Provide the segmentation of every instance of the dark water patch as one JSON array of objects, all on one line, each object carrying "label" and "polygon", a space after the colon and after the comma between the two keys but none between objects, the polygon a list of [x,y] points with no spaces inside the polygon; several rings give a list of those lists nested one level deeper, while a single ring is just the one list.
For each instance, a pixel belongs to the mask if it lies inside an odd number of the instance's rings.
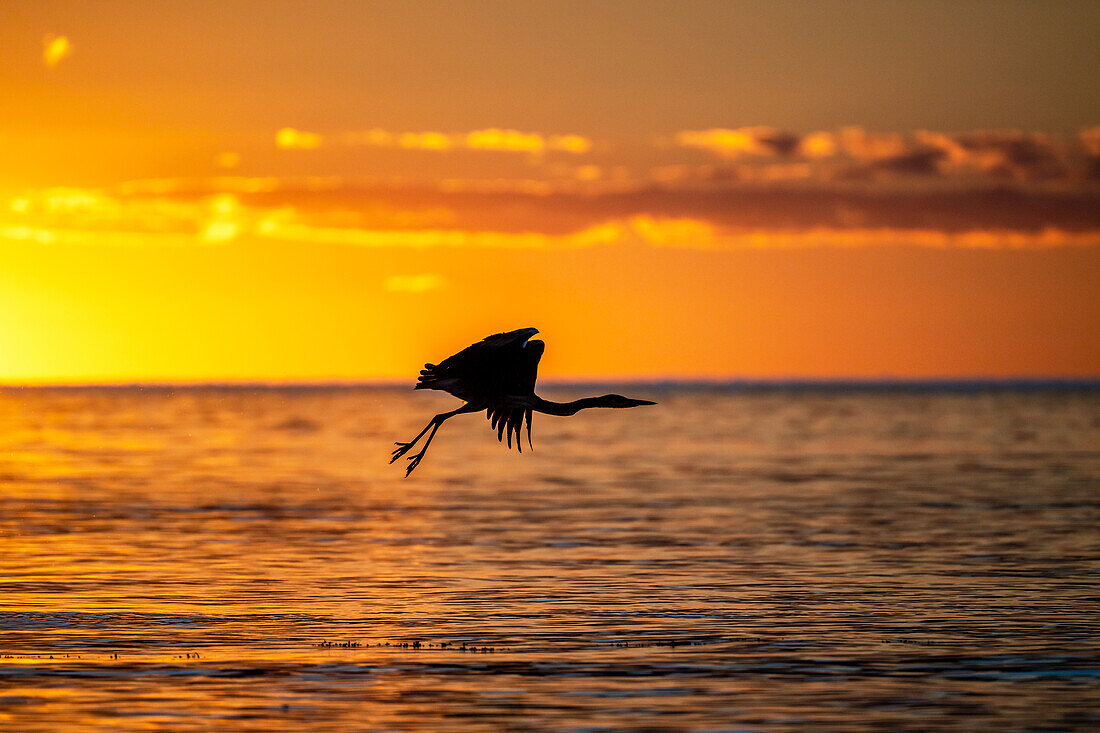
[{"label": "dark water patch", "polygon": [[286,418],[271,426],[273,430],[281,430],[296,433],[314,433],[319,432],[323,427],[323,423],[303,417],[294,415]]},{"label": "dark water patch", "polygon": [[[113,660],[92,662],[55,657],[39,667],[0,667],[0,678],[25,679],[33,677],[65,678],[98,677],[134,678],[163,676],[180,677],[307,677],[315,679],[353,675],[457,676],[494,678],[511,676],[526,677],[670,677],[683,678],[816,677],[826,680],[841,676],[845,678],[936,677],[951,679],[968,679],[1079,678],[1083,680],[1100,677],[1100,657],[1029,658],[1017,655],[980,657],[942,655],[913,660],[895,657],[864,658],[839,656],[816,660],[802,656],[769,654],[723,660],[691,661],[691,646],[670,646],[666,653],[677,655],[660,662],[602,660],[584,661],[547,658],[523,659],[513,652],[501,652],[510,659],[500,659],[484,654],[469,662],[456,657],[443,661],[403,660],[384,663],[351,661],[306,663],[260,662],[212,665],[208,659],[195,659],[193,664],[139,663]],[[639,647],[605,649],[603,656],[613,656],[616,651],[636,656]]]}]

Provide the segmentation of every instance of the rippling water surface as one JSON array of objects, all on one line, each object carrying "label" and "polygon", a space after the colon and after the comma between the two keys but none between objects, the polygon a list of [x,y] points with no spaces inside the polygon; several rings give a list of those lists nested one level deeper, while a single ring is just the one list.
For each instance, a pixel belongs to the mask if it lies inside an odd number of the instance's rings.
[{"label": "rippling water surface", "polygon": [[[534,417],[535,452],[507,452],[480,416],[458,416],[442,429],[425,461],[409,479],[387,461],[393,441],[411,438],[431,415],[457,404],[447,396],[392,389],[5,390],[0,395],[0,727],[13,730],[174,728],[456,730],[551,729],[827,730],[919,728],[1086,730],[1100,727],[1100,395],[1096,391],[968,392],[744,391],[624,387],[616,391],[661,401],[655,408],[585,411],[572,418]],[[562,389],[549,397],[572,398],[583,391]]]}]

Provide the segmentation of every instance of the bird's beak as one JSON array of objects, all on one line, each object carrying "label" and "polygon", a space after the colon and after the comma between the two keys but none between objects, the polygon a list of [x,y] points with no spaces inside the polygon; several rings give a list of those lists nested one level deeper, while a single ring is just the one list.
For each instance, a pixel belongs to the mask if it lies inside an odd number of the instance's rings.
[{"label": "bird's beak", "polygon": [[651,401],[646,400],[630,399],[631,407],[636,406],[654,405],[659,403]]}]

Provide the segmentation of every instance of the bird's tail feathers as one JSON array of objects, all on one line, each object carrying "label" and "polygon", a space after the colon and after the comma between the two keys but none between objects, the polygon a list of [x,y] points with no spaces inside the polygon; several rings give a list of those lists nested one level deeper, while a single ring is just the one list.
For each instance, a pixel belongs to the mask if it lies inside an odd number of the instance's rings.
[{"label": "bird's tail feathers", "polygon": [[414,389],[427,389],[434,388],[441,375],[437,372],[438,368],[436,364],[426,363],[421,371]]}]

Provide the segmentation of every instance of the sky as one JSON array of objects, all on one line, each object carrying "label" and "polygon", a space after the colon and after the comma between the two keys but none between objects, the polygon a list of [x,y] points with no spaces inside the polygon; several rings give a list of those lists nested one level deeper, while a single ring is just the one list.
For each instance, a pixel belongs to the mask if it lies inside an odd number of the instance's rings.
[{"label": "sky", "polygon": [[56,2],[9,0],[0,6],[0,384],[398,380],[490,333],[535,325],[548,343],[541,374],[559,378],[1079,377],[1100,375],[1100,89],[1093,76],[1100,63],[1100,5],[1088,2],[338,2]]}]

